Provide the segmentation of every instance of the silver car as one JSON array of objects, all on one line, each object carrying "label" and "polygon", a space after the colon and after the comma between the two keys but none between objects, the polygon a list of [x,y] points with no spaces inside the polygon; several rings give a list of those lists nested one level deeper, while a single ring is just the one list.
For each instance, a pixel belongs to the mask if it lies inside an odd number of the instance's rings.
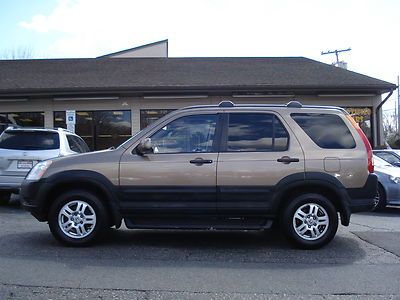
[{"label": "silver car", "polygon": [[0,136],[0,204],[7,204],[12,193],[18,193],[22,182],[26,175],[34,165],[41,161],[52,158],[86,152],[90,151],[85,142],[77,135],[64,129],[49,129],[27,128],[20,128],[8,127]]},{"label": "silver car", "polygon": [[386,161],[374,155],[375,172],[378,177],[378,189],[376,201],[376,204],[373,210],[380,210],[386,207],[386,205],[400,205],[400,168],[392,165]]}]

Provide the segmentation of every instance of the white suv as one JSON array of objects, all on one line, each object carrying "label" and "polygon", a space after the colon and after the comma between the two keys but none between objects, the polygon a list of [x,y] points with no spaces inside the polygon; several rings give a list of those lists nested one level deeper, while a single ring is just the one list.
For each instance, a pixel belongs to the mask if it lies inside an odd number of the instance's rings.
[{"label": "white suv", "polygon": [[62,128],[56,129],[21,128],[9,127],[0,135],[0,204],[7,204],[12,193],[18,193],[22,182],[26,175],[33,166],[40,161],[61,156],[66,156],[74,154],[88,152],[89,148],[83,140],[75,134]]}]

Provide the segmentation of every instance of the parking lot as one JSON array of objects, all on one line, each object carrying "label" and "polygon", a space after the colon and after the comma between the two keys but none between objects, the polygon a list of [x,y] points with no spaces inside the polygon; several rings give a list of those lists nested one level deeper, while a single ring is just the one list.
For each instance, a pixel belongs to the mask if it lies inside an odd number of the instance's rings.
[{"label": "parking lot", "polygon": [[353,214],[350,227],[340,226],[337,236],[329,245],[320,250],[308,251],[292,249],[278,231],[256,232],[224,232],[131,230],[112,230],[101,244],[87,248],[73,248],[63,247],[54,240],[45,223],[40,223],[19,208],[18,203],[14,201],[9,206],[0,206],[0,299],[111,299],[259,299],[270,298],[275,299],[308,298],[325,299],[374,298],[379,299],[400,298],[400,209],[391,207],[380,213]]}]

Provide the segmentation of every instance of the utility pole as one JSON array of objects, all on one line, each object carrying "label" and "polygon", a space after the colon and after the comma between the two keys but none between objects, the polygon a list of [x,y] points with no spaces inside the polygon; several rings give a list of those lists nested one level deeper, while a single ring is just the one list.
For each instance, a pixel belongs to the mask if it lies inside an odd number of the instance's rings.
[{"label": "utility pole", "polygon": [[351,51],[351,48],[347,48],[349,49],[334,50],[330,51],[332,50],[325,51],[327,52],[322,51],[321,54],[321,55],[334,54],[336,55],[336,61],[335,65],[338,66],[340,65],[339,57],[339,53],[344,52]]},{"label": "utility pole", "polygon": [[396,132],[400,134],[400,102],[399,79],[399,74],[397,77],[397,89],[398,93],[397,102],[395,106],[395,110],[396,124]]}]

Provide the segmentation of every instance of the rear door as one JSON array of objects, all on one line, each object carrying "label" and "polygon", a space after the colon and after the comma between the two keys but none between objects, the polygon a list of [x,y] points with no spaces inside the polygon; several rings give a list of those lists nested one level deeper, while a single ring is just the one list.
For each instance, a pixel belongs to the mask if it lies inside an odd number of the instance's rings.
[{"label": "rear door", "polygon": [[218,212],[223,215],[236,216],[245,216],[266,215],[270,210],[274,187],[279,181],[288,176],[295,174],[301,178],[304,178],[304,157],[302,149],[298,141],[280,116],[274,112],[263,113],[250,111],[238,113],[234,112],[226,114],[222,148],[219,155],[217,173],[217,184],[219,191],[217,206]]}]

